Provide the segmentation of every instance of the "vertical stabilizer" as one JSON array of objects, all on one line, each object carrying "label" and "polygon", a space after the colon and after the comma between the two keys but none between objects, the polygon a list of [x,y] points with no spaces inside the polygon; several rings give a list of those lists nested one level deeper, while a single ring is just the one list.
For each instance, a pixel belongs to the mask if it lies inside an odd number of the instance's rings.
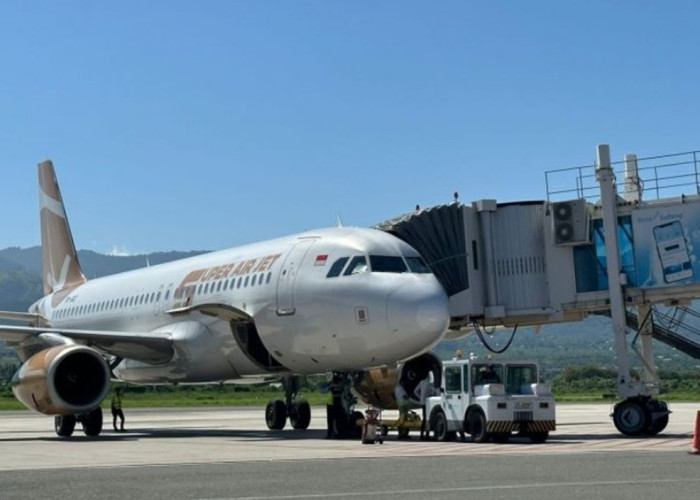
[{"label": "vertical stabilizer", "polygon": [[81,270],[61,195],[52,162],[47,160],[38,165],[39,176],[40,198],[41,238],[42,245],[44,293],[48,295],[53,292],[74,288],[87,281]]}]

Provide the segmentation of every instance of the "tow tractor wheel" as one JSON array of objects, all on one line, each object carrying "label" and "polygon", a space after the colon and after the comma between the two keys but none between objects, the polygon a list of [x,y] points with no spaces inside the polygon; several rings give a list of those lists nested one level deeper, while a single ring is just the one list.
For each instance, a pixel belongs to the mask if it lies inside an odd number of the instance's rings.
[{"label": "tow tractor wheel", "polygon": [[435,439],[438,441],[450,441],[450,433],[448,430],[448,426],[447,419],[445,413],[441,410],[440,410],[433,414],[431,421],[432,421],[432,426],[431,426],[434,431]]},{"label": "tow tractor wheel", "polygon": [[292,428],[296,430],[304,430],[308,428],[311,418],[311,412],[309,403],[304,400],[300,400],[292,402],[289,413],[289,418]]},{"label": "tow tractor wheel", "polygon": [[487,425],[485,416],[481,411],[475,410],[468,415],[468,421],[471,438],[473,442],[482,443],[488,442],[490,436],[487,431]]},{"label": "tow tractor wheel", "polygon": [[101,407],[97,407],[89,412],[81,415],[81,423],[83,428],[83,432],[88,436],[98,436],[101,432],[103,424],[103,416]]},{"label": "tow tractor wheel", "polygon": [[73,415],[59,415],[55,417],[54,421],[55,427],[55,431],[58,436],[65,437],[70,437],[74,430],[76,422],[76,417]]},{"label": "tow tractor wheel", "polygon": [[280,430],[284,428],[287,416],[287,410],[285,402],[281,400],[272,400],[267,403],[265,414],[266,424],[270,430]]},{"label": "tow tractor wheel", "polygon": [[547,439],[549,434],[548,430],[543,432],[533,432],[528,435],[529,438],[532,443],[539,444],[544,443]]},{"label": "tow tractor wheel", "polygon": [[649,412],[646,406],[643,402],[635,400],[627,400],[617,404],[614,408],[613,417],[613,421],[615,426],[622,434],[630,436],[637,436],[642,434],[646,429],[650,428],[650,417]]},{"label": "tow tractor wheel", "polygon": [[491,435],[492,439],[495,443],[506,443],[510,440],[511,434],[512,433],[506,432],[502,432],[498,433],[494,433]]}]

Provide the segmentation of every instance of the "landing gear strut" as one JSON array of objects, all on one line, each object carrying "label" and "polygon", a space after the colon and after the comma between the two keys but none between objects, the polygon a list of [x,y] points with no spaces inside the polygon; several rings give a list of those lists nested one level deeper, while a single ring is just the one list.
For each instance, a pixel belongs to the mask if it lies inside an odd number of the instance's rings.
[{"label": "landing gear strut", "polygon": [[282,379],[282,384],[285,390],[285,400],[272,400],[267,404],[265,414],[266,424],[270,430],[280,430],[284,428],[288,416],[292,428],[296,430],[303,430],[307,429],[310,423],[311,416],[310,405],[306,400],[301,399],[297,399],[298,391],[305,379],[299,376],[287,376]]}]

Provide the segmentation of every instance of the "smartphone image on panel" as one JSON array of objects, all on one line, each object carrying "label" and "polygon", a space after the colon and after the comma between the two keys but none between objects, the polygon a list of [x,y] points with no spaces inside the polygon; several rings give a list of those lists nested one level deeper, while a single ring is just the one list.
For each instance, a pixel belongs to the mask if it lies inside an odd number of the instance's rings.
[{"label": "smartphone image on panel", "polygon": [[671,283],[689,278],[693,276],[693,270],[682,226],[680,221],[673,221],[653,227],[653,233],[658,253],[663,270],[664,280],[667,283]]}]

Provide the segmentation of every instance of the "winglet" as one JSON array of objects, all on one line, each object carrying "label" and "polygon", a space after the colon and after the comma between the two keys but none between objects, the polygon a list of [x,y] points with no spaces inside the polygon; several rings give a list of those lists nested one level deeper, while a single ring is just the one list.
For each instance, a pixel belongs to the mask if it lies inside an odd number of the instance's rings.
[{"label": "winglet", "polygon": [[81,270],[57,180],[52,162],[48,160],[38,164],[40,195],[40,209],[44,291],[46,295],[69,288],[73,288],[86,282],[87,280]]}]

